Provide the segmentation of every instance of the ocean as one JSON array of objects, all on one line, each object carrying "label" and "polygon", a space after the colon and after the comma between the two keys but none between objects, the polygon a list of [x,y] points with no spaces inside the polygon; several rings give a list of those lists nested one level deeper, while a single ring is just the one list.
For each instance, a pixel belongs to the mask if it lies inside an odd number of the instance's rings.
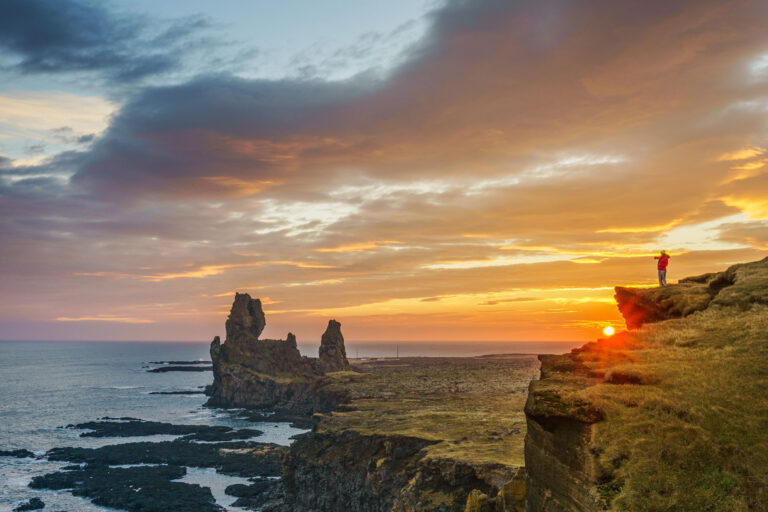
[{"label": "ocean", "polygon": [[[148,369],[160,366],[152,361],[209,361],[208,343],[164,342],[84,342],[0,341],[0,450],[27,449],[40,456],[51,448],[71,446],[94,447],[123,442],[171,440],[177,436],[102,438],[79,437],[80,431],[65,426],[106,417],[129,417],[180,424],[222,425],[237,428],[256,428],[265,433],[254,440],[289,445],[291,437],[304,431],[284,423],[252,422],[236,417],[233,411],[203,407],[207,397],[200,394],[178,395],[150,394],[159,391],[199,391],[213,380],[211,371],[148,373]],[[0,457],[0,512],[11,512],[19,503],[36,496],[46,503],[45,511],[106,511],[111,509],[94,505],[65,491],[32,490],[27,486],[33,477],[55,471],[68,464],[33,458]],[[348,357],[467,356],[495,353],[552,353],[565,352],[580,344],[576,342],[538,343],[514,343],[492,342],[463,343],[407,342],[355,343],[347,343]],[[236,499],[224,494],[224,488],[233,483],[241,483],[245,479],[217,474],[214,470],[191,468],[182,481],[210,487],[218,504],[228,510],[239,511],[243,509],[230,506]],[[317,356],[317,345],[299,345],[303,354]]]}]

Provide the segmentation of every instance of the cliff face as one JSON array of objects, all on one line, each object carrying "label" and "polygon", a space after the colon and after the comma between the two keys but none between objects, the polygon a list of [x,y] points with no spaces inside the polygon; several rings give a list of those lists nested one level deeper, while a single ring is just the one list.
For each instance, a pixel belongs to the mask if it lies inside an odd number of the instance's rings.
[{"label": "cliff face", "polygon": [[768,258],[761,261],[733,266],[725,271],[688,278],[675,285],[650,289],[615,288],[617,304],[630,330],[557,356],[541,356],[541,379],[531,382],[526,406],[527,432],[525,443],[525,461],[527,472],[527,512],[687,510],[763,510],[768,500],[768,478],[753,476],[768,469],[768,431],[754,427],[754,419],[768,413],[768,403],[762,390],[768,385],[765,363],[768,353]]},{"label": "cliff face", "polygon": [[[586,401],[563,399],[570,393],[587,386],[594,381],[593,374],[574,356],[578,353],[561,356],[539,356],[541,363],[541,380],[531,382],[525,409],[527,420],[527,433],[525,441],[525,458],[528,475],[527,496],[527,512],[585,512],[600,509],[600,500],[595,491],[596,469],[589,447],[593,433],[593,425],[602,420],[602,413]],[[565,373],[570,379],[565,383],[560,377]]]},{"label": "cliff face", "polygon": [[477,465],[449,459],[434,459],[425,456],[424,449],[437,442],[400,435],[362,435],[352,430],[338,433],[315,434],[301,439],[293,445],[284,465],[283,478],[286,509],[294,512],[335,511],[405,512],[448,511],[463,512],[497,511],[522,512],[524,499],[524,470],[496,464]]},{"label": "cliff face", "polygon": [[315,359],[302,356],[298,350],[295,336],[289,332],[285,340],[258,339],[266,324],[265,316],[259,299],[253,299],[247,294],[237,293],[230,314],[226,322],[226,339],[223,344],[217,336],[211,344],[210,352],[213,363],[214,381],[208,390],[210,398],[207,404],[211,406],[279,409],[299,415],[310,415],[316,411],[329,410],[343,398],[337,393],[328,393],[323,388],[322,376],[328,372],[346,369],[348,365],[339,323],[334,320],[330,322],[320,348],[321,358]]}]

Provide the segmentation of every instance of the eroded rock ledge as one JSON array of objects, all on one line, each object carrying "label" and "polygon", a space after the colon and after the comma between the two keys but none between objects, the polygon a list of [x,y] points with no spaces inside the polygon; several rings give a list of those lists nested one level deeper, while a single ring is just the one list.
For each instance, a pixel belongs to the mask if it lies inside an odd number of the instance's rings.
[{"label": "eroded rock ledge", "polygon": [[709,273],[680,280],[678,284],[661,287],[641,289],[637,288],[615,287],[615,299],[629,329],[636,329],[646,323],[651,323],[674,318],[680,318],[705,309],[711,304],[723,306],[736,306],[744,310],[754,303],[768,304],[768,277],[765,270],[768,257],[760,261],[734,265],[723,272]]},{"label": "eroded rock ledge", "polygon": [[321,377],[328,373],[349,369],[340,323],[330,319],[326,332],[322,336],[318,359],[302,356],[298,350],[295,335],[288,333],[285,340],[258,339],[267,324],[260,299],[252,299],[250,295],[237,293],[226,323],[226,338],[223,344],[217,335],[211,344],[210,353],[213,364],[214,382],[206,391],[211,396],[207,403],[211,406],[256,408],[276,410],[306,417],[315,412],[330,410],[344,398],[341,394],[324,390],[324,383]]}]

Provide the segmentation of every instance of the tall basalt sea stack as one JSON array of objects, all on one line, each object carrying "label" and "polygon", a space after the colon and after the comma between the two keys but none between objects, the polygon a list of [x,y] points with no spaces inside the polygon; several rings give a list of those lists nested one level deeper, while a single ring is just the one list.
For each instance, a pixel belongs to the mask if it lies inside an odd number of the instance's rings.
[{"label": "tall basalt sea stack", "polygon": [[210,396],[207,405],[225,407],[268,408],[300,415],[307,415],[332,408],[342,398],[323,392],[321,378],[325,373],[349,369],[339,322],[331,320],[322,339],[319,359],[302,356],[298,350],[295,335],[289,332],[285,340],[258,339],[267,324],[260,299],[253,299],[247,294],[236,293],[226,325],[226,338],[223,344],[216,336],[211,344],[210,352],[213,363],[214,381],[207,391]]},{"label": "tall basalt sea stack", "polygon": [[350,367],[346,355],[343,336],[341,332],[341,324],[335,320],[330,320],[327,328],[321,339],[321,344],[319,350],[319,366],[321,371],[326,372],[330,372],[346,370]]},{"label": "tall basalt sea stack", "polygon": [[266,319],[259,299],[253,299],[247,294],[242,294],[236,293],[230,314],[225,324],[226,332],[226,340],[233,343],[238,343],[258,339],[266,325]]}]

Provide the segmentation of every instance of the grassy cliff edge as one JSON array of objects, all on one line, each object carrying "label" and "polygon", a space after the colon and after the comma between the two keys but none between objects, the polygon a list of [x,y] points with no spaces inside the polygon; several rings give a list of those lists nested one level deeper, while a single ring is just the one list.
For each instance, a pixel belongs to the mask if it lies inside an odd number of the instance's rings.
[{"label": "grassy cliff edge", "polygon": [[529,511],[742,511],[768,510],[768,311],[768,257],[762,261],[732,266],[727,271],[689,278],[665,288],[638,290],[617,288],[617,300],[631,330],[584,346],[562,356],[542,356],[542,379],[532,382],[526,407],[528,422],[526,457]]}]

